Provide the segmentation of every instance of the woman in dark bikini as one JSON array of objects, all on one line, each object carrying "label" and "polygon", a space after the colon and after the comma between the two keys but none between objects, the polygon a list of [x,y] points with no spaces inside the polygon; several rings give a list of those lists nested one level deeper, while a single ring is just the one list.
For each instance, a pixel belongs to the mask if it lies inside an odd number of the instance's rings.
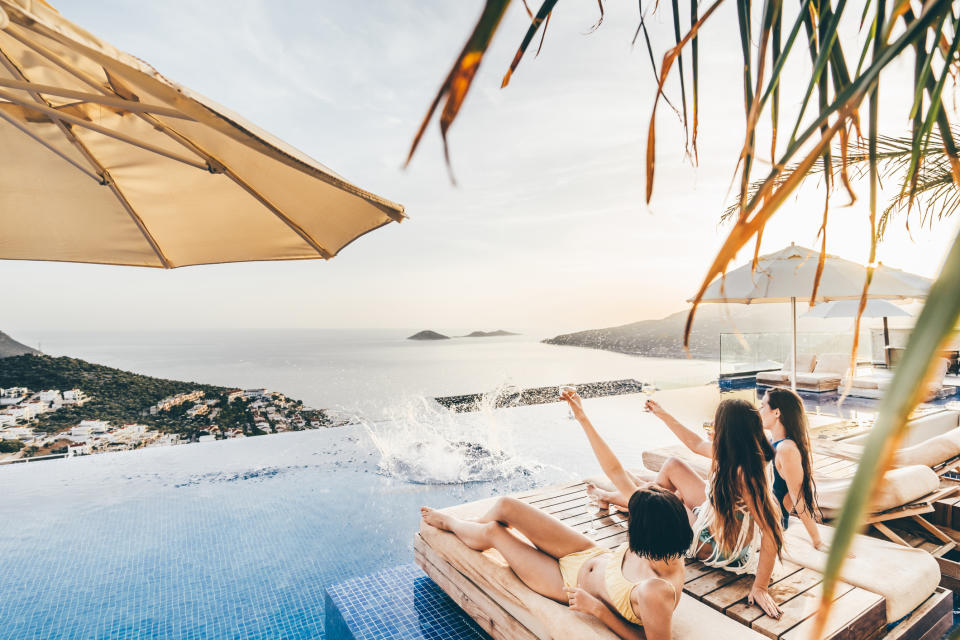
[{"label": "woman in dark bikini", "polygon": [[815,548],[825,552],[829,549],[820,536],[816,523],[820,518],[816,505],[808,427],[802,400],[797,394],[787,388],[770,388],[762,398],[759,410],[764,429],[770,432],[774,456],[772,492],[781,511],[782,528],[786,529],[789,523],[789,515],[794,512],[801,521]]}]

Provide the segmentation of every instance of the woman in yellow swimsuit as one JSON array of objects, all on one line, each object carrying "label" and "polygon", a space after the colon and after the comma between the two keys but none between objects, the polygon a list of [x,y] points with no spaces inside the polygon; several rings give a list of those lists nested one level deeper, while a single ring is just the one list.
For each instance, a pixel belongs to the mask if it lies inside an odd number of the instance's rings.
[{"label": "woman in yellow swimsuit", "polygon": [[[596,617],[621,638],[628,640],[670,640],[672,614],[678,603],[684,581],[684,555],[692,542],[693,534],[683,502],[674,494],[653,484],[641,486],[628,474],[605,442],[592,427],[588,431],[590,442],[607,475],[624,495],[631,496],[628,502],[629,518],[628,541],[615,550],[605,548],[548,514],[514,498],[499,498],[488,513],[478,520],[466,521],[426,507],[421,508],[424,521],[428,524],[453,533],[468,546],[476,550],[497,549],[524,583],[538,593]],[[529,544],[513,534],[511,528],[529,540]],[[567,393],[565,399],[574,398],[579,405],[579,396]]]}]

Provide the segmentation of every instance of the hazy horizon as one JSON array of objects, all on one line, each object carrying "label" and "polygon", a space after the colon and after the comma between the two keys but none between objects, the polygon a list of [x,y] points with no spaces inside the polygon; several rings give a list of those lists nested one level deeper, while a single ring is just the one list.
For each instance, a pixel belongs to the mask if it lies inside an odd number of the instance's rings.
[{"label": "hazy horizon", "polygon": [[[684,159],[682,126],[666,104],[658,111],[657,178],[651,207],[643,204],[646,133],[655,85],[644,46],[630,47],[638,19],[636,7],[611,4],[597,33],[583,35],[598,19],[596,4],[564,5],[552,19],[540,57],[527,56],[503,92],[499,82],[529,22],[521,2],[512,4],[449,138],[458,187],[450,185],[436,128],[432,126],[407,172],[399,169],[426,108],[473,26],[483,3],[272,3],[260,0],[136,4],[128,0],[63,0],[54,4],[65,16],[114,45],[149,62],[163,74],[236,111],[365,189],[405,205],[410,220],[369,233],[330,261],[246,263],[184,268],[172,271],[58,263],[1,261],[9,302],[0,313],[0,330],[116,329],[347,328],[590,329],[664,317],[684,309],[727,231],[717,221],[728,200],[743,128],[739,41],[730,25],[736,7],[724,5],[702,32],[699,167]],[[907,234],[901,217],[894,219],[878,257],[886,264],[933,277],[958,224],[953,219]],[[816,179],[787,202],[765,231],[762,253],[774,252],[792,241],[815,249],[824,200]],[[826,251],[863,262],[867,256],[866,189],[861,185],[854,206],[840,190],[833,196]],[[905,96],[896,90],[896,72],[909,79],[913,63],[904,58],[882,88],[883,134],[897,135],[907,130]],[[673,41],[668,10],[648,20],[658,58]],[[803,87],[784,87],[784,112],[798,105]],[[674,84],[667,89],[676,104],[680,95]]]}]

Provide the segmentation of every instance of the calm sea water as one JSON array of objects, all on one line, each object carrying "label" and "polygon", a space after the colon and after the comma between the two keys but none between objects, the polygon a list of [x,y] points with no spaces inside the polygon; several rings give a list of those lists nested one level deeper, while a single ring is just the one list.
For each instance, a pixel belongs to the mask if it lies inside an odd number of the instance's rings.
[{"label": "calm sea water", "polygon": [[517,336],[489,338],[458,338],[441,341],[406,341],[413,329],[390,330],[263,330],[131,332],[12,331],[12,337],[52,355],[67,355],[110,366],[154,376],[245,388],[264,387],[285,393],[313,407],[343,409],[375,420],[393,417],[395,412],[416,398],[482,392],[510,384],[523,388],[626,378],[633,378],[667,388],[702,384],[716,378],[720,367],[716,361],[645,358],[588,349],[540,344],[540,340],[554,334],[530,332]]}]

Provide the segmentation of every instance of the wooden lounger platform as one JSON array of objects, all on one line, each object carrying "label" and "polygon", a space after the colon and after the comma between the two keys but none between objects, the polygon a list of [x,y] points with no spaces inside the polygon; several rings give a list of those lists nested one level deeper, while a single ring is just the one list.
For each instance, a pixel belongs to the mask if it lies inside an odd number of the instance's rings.
[{"label": "wooden lounger platform", "polygon": [[[725,619],[719,619],[696,603],[687,603],[683,623],[704,633],[674,633],[677,638],[727,637],[791,639],[808,637],[820,595],[821,573],[787,562],[777,568],[769,590],[785,613],[780,620],[769,619],[759,608],[745,603],[754,577],[710,568],[691,560],[686,567],[685,594],[742,626],[739,631],[721,630]],[[428,540],[418,533],[414,544],[416,561],[435,582],[494,638],[532,640],[559,636],[548,632],[514,599],[508,598],[474,569],[456,565],[432,547]],[[884,596],[847,584],[839,584],[837,590],[826,637],[834,639],[867,640],[878,638],[893,640],[923,640],[941,637],[952,623],[952,593],[941,588],[891,631],[887,629],[887,609]],[[573,483],[520,494],[516,497],[556,517],[604,546],[614,548],[627,539],[625,514],[599,512],[589,504],[583,483]],[[591,637],[608,638],[605,627]],[[679,609],[674,621],[681,627]],[[583,616],[564,609],[566,615]]]}]

